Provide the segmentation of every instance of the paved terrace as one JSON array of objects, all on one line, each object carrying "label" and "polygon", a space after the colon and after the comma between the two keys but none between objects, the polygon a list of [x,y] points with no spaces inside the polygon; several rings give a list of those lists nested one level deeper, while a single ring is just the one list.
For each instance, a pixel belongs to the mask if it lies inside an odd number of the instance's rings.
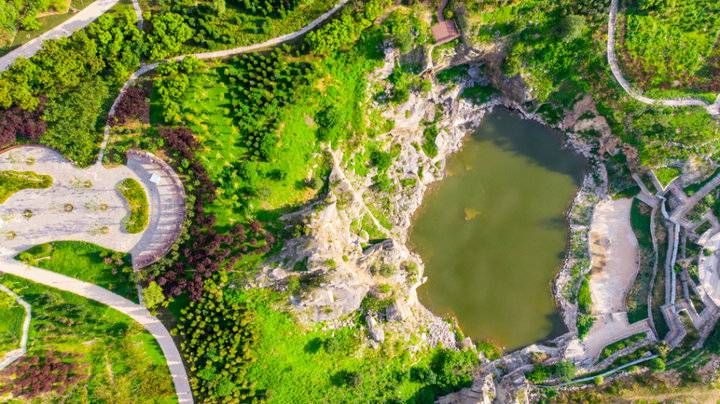
[{"label": "paved terrace", "polygon": [[[181,184],[170,168],[148,153],[128,153],[128,165],[109,168],[97,165],[84,169],[76,167],[55,151],[39,146],[21,146],[0,153],[0,170],[31,171],[52,176],[53,185],[46,189],[27,189],[13,194],[0,208],[0,272],[10,274],[41,284],[73,293],[109,306],[127,315],[142,325],[156,340],[164,353],[175,387],[179,402],[190,403],[192,398],[189,382],[178,350],[165,326],[143,307],[98,286],[53,272],[29,266],[14,259],[17,254],[35,245],[57,240],[74,240],[91,242],[113,250],[134,253],[133,262],[138,256],[145,265],[153,260],[148,258],[161,257],[176,238],[184,217],[184,194]],[[125,201],[115,189],[116,185],[125,178],[132,178],[143,184],[149,196],[150,208],[150,225],[141,234],[130,234],[124,231],[122,222],[129,212]]]}]

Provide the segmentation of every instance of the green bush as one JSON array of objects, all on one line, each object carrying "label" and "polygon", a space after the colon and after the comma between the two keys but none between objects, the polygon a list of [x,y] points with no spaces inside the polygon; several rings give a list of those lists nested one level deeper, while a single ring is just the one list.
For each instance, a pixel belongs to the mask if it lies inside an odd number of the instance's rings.
[{"label": "green bush", "polygon": [[21,172],[19,171],[5,170],[0,172],[0,204],[4,203],[9,197],[15,193],[25,189],[42,189],[49,188],[53,182],[52,176],[38,174],[34,172],[26,171]]},{"label": "green bush", "polygon": [[124,198],[129,208],[130,212],[128,216],[123,221],[126,231],[132,234],[142,232],[147,226],[149,222],[149,202],[144,187],[137,181],[131,178],[127,178],[117,185],[117,190]]}]

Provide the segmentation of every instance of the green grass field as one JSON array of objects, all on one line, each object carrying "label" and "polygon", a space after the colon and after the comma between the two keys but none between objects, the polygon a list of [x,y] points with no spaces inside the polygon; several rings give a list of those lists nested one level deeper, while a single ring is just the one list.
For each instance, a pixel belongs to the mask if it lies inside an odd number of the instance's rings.
[{"label": "green grass field", "polygon": [[[229,83],[224,82],[221,71],[229,65],[223,63],[214,64],[190,77],[190,84],[181,98],[181,122],[190,127],[203,146],[198,155],[218,188],[217,198],[208,210],[217,215],[219,225],[227,225],[243,219],[242,208],[255,213],[263,220],[275,218],[280,213],[306,202],[317,194],[319,186],[309,187],[304,184],[311,177],[320,185],[324,183],[329,170],[329,161],[317,138],[317,125],[314,121],[315,115],[329,104],[336,110],[337,127],[343,132],[341,141],[352,140],[352,149],[361,144],[368,132],[382,130],[384,122],[366,118],[363,107],[368,102],[366,94],[367,84],[366,75],[379,64],[378,37],[373,37],[353,50],[320,60],[305,57],[313,66],[311,84],[300,88],[294,96],[293,102],[281,108],[279,119],[280,124],[276,132],[278,140],[272,161],[253,161],[247,163],[247,175],[251,175],[251,180],[245,180],[238,174],[237,163],[244,161],[247,152],[240,138],[240,132],[231,116]],[[154,97],[151,101],[151,120],[153,124],[161,123],[160,103]],[[233,189],[250,189],[249,197],[240,201]],[[278,178],[277,172],[284,173]]]},{"label": "green grass field", "polygon": [[30,265],[60,273],[75,278],[97,285],[120,295],[132,301],[137,303],[137,292],[134,283],[131,278],[131,270],[130,255],[112,251],[90,243],[77,241],[57,241],[33,247],[20,254],[16,258]]},{"label": "green grass field", "polygon": [[116,189],[124,198],[130,210],[129,215],[123,220],[123,224],[127,232],[133,234],[142,232],[147,227],[149,220],[149,207],[148,198],[144,188],[139,182],[131,178],[126,178],[117,185]]},{"label": "green grass field", "polygon": [[0,292],[0,319],[3,319],[0,323],[0,358],[6,353],[15,349],[19,348],[20,340],[22,333],[22,324],[25,317],[25,311],[23,307],[18,304],[12,297],[3,292]]},{"label": "green grass field", "polygon": [[[0,275],[0,282],[14,291],[32,306],[33,312],[27,358],[44,355],[47,351],[67,354],[81,376],[80,382],[69,385],[61,397],[53,393],[36,399],[31,402],[171,403],[176,401],[171,378],[162,353],[155,340],[136,323],[117,311],[78,296],[35,284],[7,275]],[[0,373],[0,389],[13,383],[13,375],[8,372]]]},{"label": "green grass field", "polygon": [[45,175],[41,175],[33,172],[25,171],[11,171],[0,171],[0,204],[4,203],[11,195],[24,189],[40,189],[49,188],[53,182],[52,177]]}]

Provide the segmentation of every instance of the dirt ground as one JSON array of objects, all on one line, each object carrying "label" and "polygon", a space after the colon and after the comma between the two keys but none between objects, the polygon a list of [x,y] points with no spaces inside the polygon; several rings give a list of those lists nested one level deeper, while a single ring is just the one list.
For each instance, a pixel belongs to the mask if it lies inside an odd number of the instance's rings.
[{"label": "dirt ground", "polygon": [[593,216],[590,235],[590,250],[592,258],[592,270],[590,278],[590,287],[593,306],[592,311],[594,315],[599,315],[626,311],[625,298],[634,281],[639,269],[638,243],[630,223],[630,214],[632,199],[624,198],[623,199],[602,201],[596,206]]}]

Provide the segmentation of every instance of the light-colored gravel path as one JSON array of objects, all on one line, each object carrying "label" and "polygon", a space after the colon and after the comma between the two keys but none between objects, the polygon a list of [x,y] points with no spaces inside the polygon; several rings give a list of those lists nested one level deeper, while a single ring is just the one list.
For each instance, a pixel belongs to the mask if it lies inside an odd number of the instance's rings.
[{"label": "light-colored gravel path", "polygon": [[150,203],[150,220],[147,229],[138,242],[130,251],[134,269],[143,268],[157,261],[167,253],[181,232],[185,216],[185,202],[186,198],[183,185],[181,181],[169,165],[162,160],[149,153],[140,151],[129,151],[128,156],[128,167],[138,176],[145,187],[149,191]]},{"label": "light-colored gravel path", "polygon": [[21,339],[19,348],[10,352],[6,353],[0,362],[0,370],[4,369],[15,361],[20,358],[26,353],[29,334],[29,329],[32,316],[31,306],[25,301],[12,291],[3,285],[0,285],[0,292],[4,292],[13,298],[24,309],[26,314],[23,322]]},{"label": "light-colored gravel path", "polygon": [[107,168],[95,165],[84,170],[65,160],[59,153],[47,148],[38,146],[22,146],[0,154],[0,170],[30,171],[51,176],[53,180],[52,187],[45,189],[28,189],[14,194],[4,203],[0,205],[0,233],[3,247],[21,252],[33,246],[57,240],[74,240],[91,242],[113,250],[127,252],[137,245],[143,234],[128,234],[123,227],[123,220],[129,213],[124,199],[115,189],[116,185],[126,178],[132,178],[141,181],[134,171],[125,166]]},{"label": "light-colored gravel path", "polygon": [[84,297],[108,306],[128,316],[141,325],[155,338],[164,355],[172,377],[179,403],[193,403],[193,398],[188,378],[179,352],[170,334],[163,324],[145,308],[107,290],[89,283],[50,271],[28,266],[12,259],[13,251],[0,247],[0,272],[20,277],[33,282],[65,291]]},{"label": "light-colored gravel path", "polygon": [[697,106],[705,108],[713,117],[720,117],[720,94],[715,102],[711,104],[702,100],[693,98],[665,99],[655,99],[645,96],[640,92],[633,88],[631,84],[624,77],[617,61],[615,50],[616,40],[616,25],[619,0],[611,0],[609,15],[607,49],[607,59],[614,77],[627,94],[636,100],[642,103],[652,105],[658,105],[670,107],[682,107]]}]

